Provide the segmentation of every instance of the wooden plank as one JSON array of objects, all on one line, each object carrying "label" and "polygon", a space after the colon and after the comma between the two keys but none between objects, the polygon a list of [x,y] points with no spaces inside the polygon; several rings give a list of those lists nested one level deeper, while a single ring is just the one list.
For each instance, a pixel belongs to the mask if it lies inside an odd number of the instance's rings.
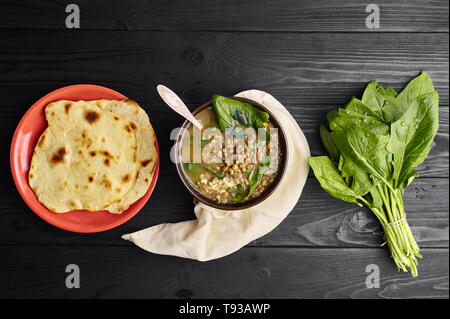
[{"label": "wooden plank", "polygon": [[[367,3],[354,0],[341,1],[337,4],[324,0],[312,0],[302,1],[290,0],[281,2],[274,0],[253,1],[249,0],[169,1],[155,1],[135,0],[114,2],[78,0],[76,4],[80,7],[81,29],[127,30],[193,30],[250,31],[328,32],[345,31],[371,31],[376,29],[367,29],[365,22],[367,16],[366,9]],[[395,1],[381,0],[376,2],[380,9],[380,27],[377,31],[386,32],[448,32],[448,2],[444,0],[427,1],[413,0],[405,0]],[[66,16],[65,8],[68,3],[63,1],[41,1],[31,4],[25,1],[0,3],[0,28],[64,29]]]},{"label": "wooden plank", "polygon": [[[360,96],[369,80],[377,79],[384,85],[400,89],[423,69],[429,73],[440,95],[440,128],[429,156],[419,170],[422,176],[448,177],[449,166],[448,153],[448,34],[385,34],[375,33],[361,34],[345,33],[323,34],[319,37],[315,34],[279,33],[256,33],[166,32],[60,31],[0,30],[2,45],[0,68],[0,88],[4,102],[0,111],[0,145],[9,146],[14,128],[22,115],[32,103],[46,93],[62,86],[77,83],[90,83],[104,85],[117,90],[138,101],[149,113],[160,143],[162,159],[161,172],[173,173],[174,169],[168,155],[172,144],[169,138],[171,130],[181,124],[181,118],[166,107],[157,95],[155,88],[158,83],[163,83],[175,90],[191,108],[208,101],[213,93],[231,95],[242,90],[254,88],[268,91],[284,103],[299,123],[307,136],[313,156],[324,153],[316,131],[329,110],[343,105],[353,96]],[[7,163],[9,154],[5,151],[0,156],[2,162]],[[1,174],[9,171],[8,165],[2,165],[0,169]]]},{"label": "wooden plank", "polygon": [[[122,298],[290,298],[449,298],[448,283],[449,258],[448,249],[427,249],[423,251],[424,259],[419,262],[419,278],[412,278],[410,274],[398,272],[385,250],[377,248],[357,249],[260,248],[245,248],[225,258],[204,263],[185,259],[150,254],[135,247],[118,247],[74,246],[69,248],[58,246],[13,246],[1,246],[0,253],[0,272],[0,297],[5,298]],[[65,285],[66,276],[65,269],[68,264],[77,264],[80,268],[80,289],[67,289]],[[380,271],[380,288],[366,288],[366,268],[369,264],[378,266]]]},{"label": "wooden plank", "polygon": [[[144,208],[132,220],[113,230],[96,234],[77,234],[64,231],[47,224],[34,215],[21,199],[13,185],[6,182],[0,193],[0,210],[2,218],[0,225],[0,244],[49,244],[56,243],[70,247],[73,243],[106,246],[125,246],[129,244],[119,238],[122,234],[136,231],[159,223],[176,222],[195,218],[193,211],[193,200],[176,175],[161,175],[154,193]],[[294,209],[282,223],[271,232],[251,243],[251,246],[349,247],[379,247],[384,241],[381,227],[372,213],[367,209],[335,199],[326,193],[315,179],[310,177],[299,202]],[[449,247],[449,205],[448,196],[449,188],[447,179],[419,178],[406,190],[405,203],[409,223],[418,243],[422,247]],[[5,175],[3,181],[9,181]]]}]

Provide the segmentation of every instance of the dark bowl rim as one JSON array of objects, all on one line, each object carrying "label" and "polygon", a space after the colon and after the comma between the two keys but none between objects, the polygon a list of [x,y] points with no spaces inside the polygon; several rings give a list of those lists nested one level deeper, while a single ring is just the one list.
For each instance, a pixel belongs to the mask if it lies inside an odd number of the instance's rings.
[{"label": "dark bowl rim", "polygon": [[[181,154],[182,138],[187,128],[191,123],[187,120],[184,121],[176,136],[174,148],[174,156],[176,169],[179,176],[184,185],[197,201],[201,202],[211,207],[222,210],[233,211],[245,209],[258,205],[269,197],[278,187],[285,175],[288,163],[289,154],[286,136],[286,134],[280,122],[274,114],[264,106],[253,100],[245,98],[232,96],[228,98],[248,103],[269,114],[269,118],[273,123],[275,127],[279,129],[280,144],[282,149],[282,154],[278,174],[274,182],[258,197],[251,200],[235,204],[220,204],[208,198],[195,189],[184,172],[181,160]],[[211,100],[197,107],[192,113],[195,116],[207,107],[212,106],[212,100]]]}]

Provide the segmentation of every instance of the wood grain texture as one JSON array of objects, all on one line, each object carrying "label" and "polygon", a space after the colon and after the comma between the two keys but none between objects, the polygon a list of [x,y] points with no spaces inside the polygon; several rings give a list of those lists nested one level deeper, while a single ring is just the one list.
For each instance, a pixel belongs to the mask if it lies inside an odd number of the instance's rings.
[{"label": "wood grain texture", "polygon": [[[161,0],[155,1],[138,0],[120,1],[98,1],[79,0],[75,3],[81,8],[81,28],[86,29],[121,30],[194,30],[235,31],[276,31],[299,32],[374,31],[366,28],[365,21],[367,16],[366,7],[370,2],[363,2],[356,0],[347,0],[336,3],[325,0],[309,0],[305,1],[289,0],[285,1],[267,0],[256,1],[246,0],[168,1]],[[403,0],[397,1],[381,0],[376,2],[380,9],[380,28],[377,32],[448,32],[449,4],[444,0],[423,1],[417,0]],[[30,4],[26,1],[5,1],[0,1],[0,28],[65,29],[65,8],[68,2],[64,1],[41,1]]]},{"label": "wood grain texture", "polygon": [[[0,214],[2,222],[0,224],[0,244],[30,244],[51,245],[55,243],[71,247],[74,243],[104,246],[126,246],[128,243],[120,239],[120,235],[165,222],[176,222],[195,218],[193,211],[193,200],[176,175],[162,175],[150,200],[138,215],[124,225],[109,231],[96,234],[76,234],[60,230],[46,223],[33,214],[23,202],[12,185],[3,189],[0,194]],[[271,232],[251,243],[250,246],[323,247],[379,247],[384,241],[382,229],[373,214],[367,209],[335,199],[326,193],[314,178],[310,177],[299,202],[294,209],[282,223]],[[427,178],[417,180],[406,190],[405,199],[408,221],[417,241],[421,247],[449,247],[449,226],[448,179]]]},{"label": "wood grain texture", "polygon": [[[449,298],[449,263],[448,249],[427,249],[423,251],[424,258],[418,266],[420,277],[414,279],[407,273],[398,272],[385,250],[377,248],[336,250],[332,249],[284,248],[244,248],[233,254],[218,260],[203,262],[150,254],[135,247],[118,247],[74,246],[70,248],[55,246],[51,249],[41,246],[11,246],[0,247],[0,271],[10,275],[0,277],[0,297],[53,298],[196,298]],[[80,288],[68,290],[65,286],[65,269],[68,264],[77,264],[80,268]],[[371,263],[380,268],[380,288],[366,289],[366,268]]]},{"label": "wood grain texture", "polygon": [[[286,106],[305,132],[314,156],[324,152],[318,136],[318,125],[325,120],[327,112],[348,102],[352,96],[360,96],[369,81],[377,79],[385,86],[391,86],[398,90],[422,70],[426,70],[432,78],[440,97],[440,127],[428,159],[418,169],[422,176],[448,177],[449,166],[448,155],[449,146],[448,131],[448,34],[358,34],[340,33],[317,35],[313,34],[273,33],[242,33],[196,32],[192,33],[91,31],[14,31],[0,31],[3,41],[0,65],[0,84],[4,105],[0,110],[0,144],[8,145],[15,127],[23,114],[38,98],[52,90],[69,84],[84,83],[100,84],[117,90],[140,103],[148,112],[160,143],[162,159],[161,173],[174,173],[174,168],[168,157],[172,144],[169,140],[171,130],[182,124],[182,119],[165,105],[156,93],[155,86],[160,82],[175,90],[191,109],[210,99],[213,93],[231,95],[246,89],[256,88],[270,92]],[[7,152],[0,154],[0,161],[7,162]],[[0,172],[10,171],[7,165],[2,165]]]}]

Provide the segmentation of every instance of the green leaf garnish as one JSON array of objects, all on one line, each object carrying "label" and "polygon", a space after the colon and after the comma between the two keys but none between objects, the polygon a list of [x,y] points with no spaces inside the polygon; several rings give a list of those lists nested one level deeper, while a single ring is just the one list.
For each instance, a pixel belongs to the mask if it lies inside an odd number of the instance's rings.
[{"label": "green leaf garnish", "polygon": [[223,132],[226,128],[233,127],[235,122],[236,122],[246,127],[261,128],[265,122],[269,121],[269,114],[256,108],[251,104],[231,99],[218,95],[214,95],[212,99],[212,104],[218,120],[219,127]]}]

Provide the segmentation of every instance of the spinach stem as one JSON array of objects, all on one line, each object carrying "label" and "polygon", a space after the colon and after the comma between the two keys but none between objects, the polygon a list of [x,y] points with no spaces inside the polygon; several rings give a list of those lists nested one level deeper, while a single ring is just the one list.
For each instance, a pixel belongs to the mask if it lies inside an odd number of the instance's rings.
[{"label": "spinach stem", "polygon": [[[398,196],[385,185],[378,184],[376,188],[381,198],[383,203],[381,208],[374,207],[365,199],[361,197],[359,198],[363,203],[367,205],[379,220],[382,223],[385,235],[385,239],[394,261],[397,267],[405,272],[409,269],[414,277],[418,276],[417,265],[417,257],[422,258],[418,246],[406,220],[401,221],[406,215],[404,210],[403,201],[397,200]],[[390,226],[390,223],[396,222],[400,220],[399,224]]]}]

